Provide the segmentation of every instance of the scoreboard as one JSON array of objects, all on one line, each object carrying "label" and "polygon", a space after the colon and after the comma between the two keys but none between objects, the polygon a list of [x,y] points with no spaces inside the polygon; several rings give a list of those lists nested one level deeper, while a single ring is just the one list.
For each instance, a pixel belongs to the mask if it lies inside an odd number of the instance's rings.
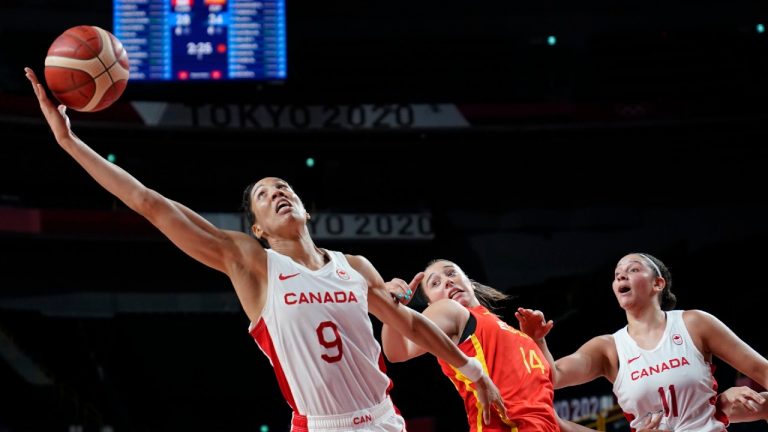
[{"label": "scoreboard", "polygon": [[285,0],[114,0],[114,34],[124,45],[130,61],[130,80],[135,81],[193,81],[238,80],[280,81],[286,79],[286,41]]}]

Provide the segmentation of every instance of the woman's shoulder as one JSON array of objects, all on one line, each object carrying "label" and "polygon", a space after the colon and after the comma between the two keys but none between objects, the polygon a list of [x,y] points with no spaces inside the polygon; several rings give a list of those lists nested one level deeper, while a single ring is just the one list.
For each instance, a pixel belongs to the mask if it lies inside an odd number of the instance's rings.
[{"label": "woman's shoulder", "polygon": [[688,329],[697,329],[714,324],[719,321],[715,316],[705,311],[697,309],[692,309],[686,310],[679,311]]},{"label": "woman's shoulder", "polygon": [[615,343],[615,339],[613,334],[605,334],[603,335],[595,336],[586,343],[584,344],[584,348],[585,348],[602,352],[616,352]]}]

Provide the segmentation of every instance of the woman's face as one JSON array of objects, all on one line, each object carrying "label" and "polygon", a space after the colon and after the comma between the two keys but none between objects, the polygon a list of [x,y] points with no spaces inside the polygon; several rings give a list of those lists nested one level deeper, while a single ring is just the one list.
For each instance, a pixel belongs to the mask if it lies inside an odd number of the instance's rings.
[{"label": "woman's face", "polygon": [[454,300],[465,306],[470,306],[477,303],[472,283],[458,265],[449,261],[441,260],[432,264],[425,269],[425,278],[421,285],[430,304],[445,298]]},{"label": "woman's face", "polygon": [[625,310],[645,306],[657,299],[659,294],[664,286],[662,278],[658,277],[654,269],[648,262],[646,258],[638,254],[631,254],[622,258],[618,263],[615,269],[614,278],[612,285],[614,293],[621,307]]}]

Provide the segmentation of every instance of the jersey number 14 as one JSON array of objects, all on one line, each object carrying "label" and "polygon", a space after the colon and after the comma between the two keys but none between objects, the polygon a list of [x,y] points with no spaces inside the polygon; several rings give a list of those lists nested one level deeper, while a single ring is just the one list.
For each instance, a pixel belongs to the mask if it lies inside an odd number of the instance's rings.
[{"label": "jersey number 14", "polygon": [[528,373],[531,374],[533,369],[539,369],[542,374],[546,374],[544,366],[539,357],[533,349],[529,350],[528,353],[527,360],[525,351],[523,347],[519,347],[521,354],[523,363]]}]

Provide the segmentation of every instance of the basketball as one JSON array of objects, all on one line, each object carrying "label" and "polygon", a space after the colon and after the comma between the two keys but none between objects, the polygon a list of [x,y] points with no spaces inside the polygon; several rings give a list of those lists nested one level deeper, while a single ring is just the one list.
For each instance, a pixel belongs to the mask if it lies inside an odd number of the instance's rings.
[{"label": "basketball", "polygon": [[113,104],[124,93],[129,77],[129,63],[127,54],[121,42],[110,32],[96,26],[83,25],[70,28],[53,41],[49,49],[45,61],[45,76],[46,84],[53,94],[61,103],[74,110],[85,112],[92,112],[102,110]]}]

